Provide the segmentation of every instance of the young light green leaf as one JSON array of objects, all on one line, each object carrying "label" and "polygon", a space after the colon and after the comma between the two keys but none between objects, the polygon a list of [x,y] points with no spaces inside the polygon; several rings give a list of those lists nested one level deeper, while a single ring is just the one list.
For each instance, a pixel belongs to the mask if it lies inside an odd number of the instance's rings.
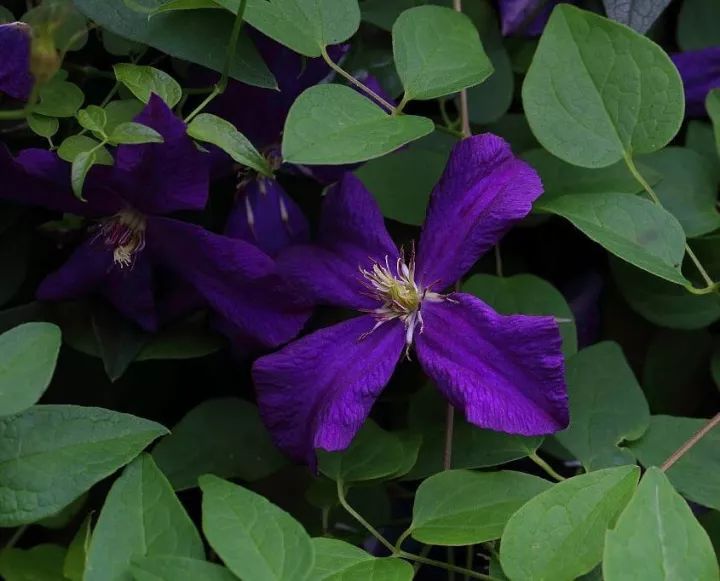
[{"label": "young light green leaf", "polygon": [[61,344],[61,331],[55,324],[37,322],[23,324],[0,335],[0,416],[19,413],[37,402],[50,384],[54,371]]},{"label": "young light green leaf", "polygon": [[83,576],[86,568],[87,556],[90,544],[92,528],[92,516],[88,515],[85,519],[71,542],[64,560],[63,569],[63,576],[70,581],[83,581]]},{"label": "young light green leaf", "polygon": [[417,491],[413,508],[413,517],[410,527],[412,537],[425,544],[447,546],[460,546],[476,544],[500,538],[505,525],[512,514],[533,497],[551,487],[551,483],[541,478],[519,472],[506,471],[490,472],[474,472],[466,470],[447,470],[439,473],[422,482]]},{"label": "young light green leaf", "polygon": [[114,484],[108,495],[93,533],[87,557],[87,564],[84,581],[124,580],[129,578],[131,563],[135,557],[162,555],[204,559],[204,547],[198,531],[172,490],[170,484],[149,455],[143,454],[126,467],[122,475]]},{"label": "young light green leaf", "polygon": [[156,7],[150,14],[150,16],[165,12],[188,10],[209,9],[222,9],[222,6],[213,0],[170,0]]},{"label": "young light green leaf", "polygon": [[79,123],[83,128],[103,136],[107,122],[107,116],[104,109],[95,105],[91,105],[86,108],[79,110],[76,115]]},{"label": "young light green leaf", "polygon": [[267,431],[262,423],[256,406],[239,398],[222,398],[205,401],[189,412],[173,429],[171,435],[161,440],[153,450],[153,457],[177,491],[198,486],[198,476],[208,473],[227,478],[239,478],[249,481],[259,480],[275,472],[287,462],[273,444]]},{"label": "young light green leaf", "polygon": [[173,556],[152,556],[135,558],[130,569],[135,581],[238,581],[236,577],[226,568],[216,564],[192,558]]},{"label": "young light green leaf", "polygon": [[713,132],[715,140],[715,145],[717,154],[720,155],[720,89],[712,89],[708,94],[706,98],[706,109],[713,125]]},{"label": "young light green leaf", "polygon": [[145,107],[141,101],[134,98],[130,98],[111,101],[104,109],[107,117],[106,132],[110,133],[119,125],[125,122],[132,121],[142,110]]},{"label": "young light green leaf", "polygon": [[234,574],[241,578],[262,581],[302,581],[309,578],[314,559],[313,546],[310,538],[300,524],[287,513],[272,504],[262,496],[214,476],[207,475],[200,478],[200,486],[203,492],[203,531],[211,546]]},{"label": "young light green leaf", "polygon": [[642,436],[651,421],[647,401],[619,345],[612,342],[602,342],[585,349],[567,360],[566,375],[572,421],[569,427],[555,435],[556,439],[581,462],[588,471],[619,465],[635,463],[634,454],[618,446],[624,441],[635,440]]},{"label": "young light green leaf", "polygon": [[493,67],[483,48],[477,29],[466,15],[445,7],[428,5],[413,8],[402,13],[394,23],[392,32],[395,63],[405,90],[404,100],[418,99],[427,100],[451,94],[466,88],[479,84],[492,74]]},{"label": "young light green leaf", "polygon": [[522,93],[524,108],[533,132],[543,146],[554,155],[572,164],[587,167],[606,167],[632,154],[656,152],[669,142],[679,130],[684,114],[683,86],[679,74],[667,54],[649,39],[622,25],[567,4],[561,4],[555,8],[545,29],[524,82]]},{"label": "young light green leaf", "polygon": [[33,113],[47,116],[60,118],[73,117],[82,105],[85,98],[81,89],[77,86],[62,79],[62,75],[56,75],[52,80],[40,87],[39,92],[39,103],[32,108]]},{"label": "young light green leaf", "polygon": [[82,153],[86,153],[94,149],[97,155],[97,159],[96,163],[100,165],[112,165],[114,162],[112,156],[105,147],[100,147],[100,143],[94,139],[83,135],[74,135],[67,138],[63,141],[58,149],[58,156],[65,161],[72,163]]},{"label": "young light green leaf", "polygon": [[[720,429],[715,428],[706,435],[666,471],[667,476],[678,491],[688,499],[708,507],[720,509]],[[644,467],[659,466],[674,452],[693,435],[707,423],[707,419],[676,417],[658,415],[652,417],[650,427],[643,437],[628,444]]]},{"label": "young light green leaf", "polygon": [[197,140],[214,144],[231,156],[234,161],[251,168],[263,175],[272,176],[272,169],[267,159],[263,157],[246,137],[236,129],[233,124],[217,116],[210,114],[200,114],[191,121],[187,129],[188,135]]},{"label": "young light green leaf", "polygon": [[82,192],[85,180],[90,170],[98,161],[98,155],[96,150],[85,151],[80,153],[73,159],[71,170],[71,184],[74,195],[79,199],[85,201]]},{"label": "young light green leaf", "polygon": [[717,560],[708,535],[694,516],[686,501],[675,491],[664,473],[656,468],[650,468],[643,477],[635,494],[619,518],[615,528],[607,532],[603,563],[603,576],[606,581],[618,581],[690,579],[701,581],[717,581],[720,577]]},{"label": "young light green leaf", "polygon": [[49,138],[53,137],[59,129],[59,121],[53,117],[46,117],[46,116],[32,113],[27,118],[28,125],[33,132],[42,137]]},{"label": "young light green leaf", "polygon": [[600,244],[608,251],[638,267],[668,281],[682,285],[688,284],[680,269],[685,251],[685,237],[682,227],[675,217],[649,200],[628,194],[604,193],[605,194],[567,195],[541,201],[535,205],[537,209],[559,215],[567,219],[591,239]]},{"label": "young light green leaf", "polygon": [[324,84],[312,87],[301,94],[293,104],[286,120],[282,146],[282,157],[289,162],[303,164],[323,164],[336,165],[364,161],[381,156],[434,131],[433,122],[428,118],[406,115],[391,116],[377,105],[351,88],[335,84]]},{"label": "young light green leaf", "polygon": [[500,552],[502,567],[509,578],[515,581],[570,580],[589,572],[601,561],[606,530],[614,524],[634,493],[640,471],[635,465],[602,470],[571,478],[534,497],[511,517],[504,531]]},{"label": "young light green leaf", "polygon": [[170,75],[163,71],[149,66],[144,66],[126,63],[120,63],[113,66],[117,80],[127,87],[142,103],[148,103],[152,94],[160,96],[170,108],[174,108],[182,96],[182,88]]},{"label": "young light green leaf", "polygon": [[5,581],[61,581],[63,577],[62,572],[65,549],[57,545],[49,544],[42,544],[27,550],[11,548],[0,551],[0,577]]},{"label": "young light green leaf", "polygon": [[92,407],[49,405],[33,407],[18,415],[0,419],[0,485],[3,500],[0,504],[0,526],[10,527],[32,522],[56,513],[99,481],[108,476],[131,460],[152,441],[168,431],[157,423],[130,415]]},{"label": "young light green leaf", "polygon": [[119,124],[115,127],[109,137],[110,142],[116,144],[134,144],[157,143],[161,143],[165,140],[157,131],[145,125],[134,122],[127,122]]}]

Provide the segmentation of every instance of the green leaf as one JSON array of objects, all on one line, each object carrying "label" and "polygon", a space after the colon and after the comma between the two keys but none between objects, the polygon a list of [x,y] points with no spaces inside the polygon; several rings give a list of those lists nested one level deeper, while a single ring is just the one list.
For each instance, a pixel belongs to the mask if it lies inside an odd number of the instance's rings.
[{"label": "green leaf", "polygon": [[363,21],[371,23],[380,28],[387,31],[391,31],[392,26],[401,13],[406,10],[415,7],[419,4],[418,0],[366,0],[361,4],[362,18]]},{"label": "green leaf", "polygon": [[7,8],[3,6],[0,6],[0,23],[8,23],[13,22],[16,20],[12,12]]},{"label": "green leaf", "polygon": [[79,153],[72,162],[71,175],[71,184],[74,195],[80,200],[84,200],[82,192],[85,180],[92,167],[97,164],[98,154],[94,149],[89,151]]},{"label": "green leaf", "polygon": [[61,331],[56,325],[48,323],[26,323],[0,335],[0,416],[19,413],[36,403],[48,387],[53,375],[61,344]]},{"label": "green leaf", "polygon": [[524,108],[533,132],[544,147],[554,155],[572,164],[587,167],[606,167],[632,154],[656,152],[675,136],[683,120],[684,112],[683,86],[678,72],[665,52],[653,42],[628,28],[602,17],[563,3],[555,8],[545,29],[524,82],[522,93]]},{"label": "green leaf", "polygon": [[715,349],[711,359],[711,372],[715,383],[719,390],[720,388],[720,344],[718,344]]},{"label": "green leaf", "polygon": [[534,497],[511,517],[504,531],[500,552],[502,568],[511,580],[516,581],[573,579],[590,571],[601,561],[606,530],[614,524],[632,496],[638,481],[640,471],[635,465],[602,470],[571,478]]},{"label": "green leaf", "polygon": [[661,177],[654,189],[664,208],[674,215],[682,225],[688,237],[697,237],[720,228],[720,214],[716,207],[718,186],[712,166],[703,156],[689,149],[677,147],[669,147],[660,151],[637,158],[645,165],[657,172]]},{"label": "green leaf", "polygon": [[115,56],[126,57],[132,55],[138,55],[147,47],[142,43],[133,41],[122,37],[108,30],[105,29],[100,31],[102,40],[103,48],[110,54]]},{"label": "green leaf", "polygon": [[425,544],[447,546],[462,546],[480,543],[500,538],[505,525],[512,514],[533,497],[551,487],[551,483],[541,478],[519,472],[506,471],[492,472],[475,472],[464,470],[449,470],[437,474],[422,482],[417,491],[413,508],[413,517],[410,529],[413,538]]},{"label": "green leaf", "polygon": [[[666,474],[675,488],[688,499],[708,507],[720,509],[720,430],[714,429],[706,435],[667,470]],[[650,427],[642,438],[629,444],[633,451],[644,467],[659,466],[693,435],[705,425],[709,420],[658,415],[652,417]]]},{"label": "green leaf", "polygon": [[256,406],[239,398],[222,398],[205,401],[189,412],[173,429],[171,434],[159,442],[153,451],[153,457],[177,491],[198,486],[198,476],[209,473],[228,478],[240,478],[247,481],[255,481],[266,477],[280,469],[287,462],[273,444],[267,431],[262,423]]},{"label": "green leaf", "polygon": [[125,122],[132,121],[141,112],[144,107],[142,102],[134,98],[112,101],[104,107],[107,118],[106,130],[109,134],[120,124]]},{"label": "green leaf", "polygon": [[81,89],[77,86],[62,79],[62,75],[56,75],[53,79],[39,88],[39,103],[32,108],[32,113],[53,117],[65,118],[74,116],[83,103],[85,98]]},{"label": "green leaf", "polygon": [[53,515],[42,519],[34,523],[45,528],[53,530],[58,530],[66,528],[85,507],[88,499],[88,493],[85,493]]},{"label": "green leaf", "polygon": [[615,281],[625,299],[635,311],[650,321],[658,325],[675,329],[699,329],[707,326],[720,318],[720,296],[715,294],[699,295],[688,293],[686,289],[658,278],[621,260],[611,259],[610,264]]},{"label": "green leaf", "polygon": [[102,135],[104,134],[107,121],[107,116],[104,109],[95,105],[91,105],[86,108],[79,110],[76,115],[79,123],[84,128],[92,132]]},{"label": "green leaf", "polygon": [[618,520],[616,527],[607,533],[603,564],[603,572],[605,581],[633,581],[641,579],[669,580],[674,579],[689,579],[713,581],[720,579],[720,573],[712,545],[706,532],[695,518],[688,504],[674,489],[663,472],[656,468],[650,468],[643,477],[635,494]]},{"label": "green leaf", "polygon": [[136,357],[134,361],[159,360],[179,360],[205,357],[222,349],[225,344],[221,336],[214,333],[205,326],[193,322],[168,327],[153,335]]},{"label": "green leaf", "polygon": [[719,156],[720,154],[720,89],[712,89],[708,94],[705,102],[707,111],[713,126],[713,131],[715,142],[716,151]]},{"label": "green leaf", "polygon": [[628,26],[642,34],[646,33],[661,14],[670,2],[670,0],[603,0],[607,16],[612,19]]},{"label": "green leaf", "polygon": [[251,168],[265,176],[272,176],[272,169],[267,159],[263,157],[246,137],[236,129],[233,124],[221,118],[211,114],[201,114],[194,118],[188,126],[187,131],[188,135],[197,140],[214,144],[231,156],[234,161]]},{"label": "green leaf", "polygon": [[204,559],[204,547],[198,531],[173,492],[171,486],[149,455],[143,454],[126,467],[122,475],[114,484],[108,495],[93,533],[87,558],[87,566],[83,581],[129,580],[131,563],[135,557],[162,555]]},{"label": "green leaf", "polygon": [[227,569],[217,564],[191,558],[174,556],[153,556],[149,557],[135,558],[130,569],[136,581],[238,581],[236,577]]},{"label": "green leaf", "polygon": [[406,224],[419,225],[423,223],[431,191],[440,178],[447,162],[451,148],[457,140],[453,137],[437,131],[392,154],[375,159],[361,166],[355,174],[373,194],[379,205],[384,216]]},{"label": "green leaf", "polygon": [[712,0],[685,0],[682,4],[678,19],[677,38],[680,48],[684,51],[696,50],[713,46],[720,45],[720,31],[716,25],[720,18],[720,4]]},{"label": "green leaf", "polygon": [[63,562],[65,554],[65,548],[52,544],[42,544],[27,550],[11,548],[0,551],[0,575],[4,581],[63,581]]},{"label": "green leaf", "polygon": [[59,131],[59,123],[56,118],[43,116],[38,114],[32,114],[27,117],[28,125],[33,132],[42,137],[49,138],[53,137]]},{"label": "green leaf", "polygon": [[313,538],[312,543],[314,548],[315,558],[314,568],[310,577],[313,581],[327,581],[335,579],[356,565],[366,561],[372,561],[373,557],[362,549],[341,540],[329,538]]},{"label": "green leaf", "polygon": [[86,153],[94,149],[97,157],[96,163],[100,165],[112,165],[114,162],[113,158],[105,147],[97,147],[101,144],[94,139],[83,135],[74,135],[67,138],[63,141],[58,149],[58,156],[65,161],[72,163],[82,153]]},{"label": "green leaf", "polygon": [[130,90],[134,96],[144,103],[148,103],[152,94],[156,94],[163,99],[170,109],[176,106],[182,97],[182,88],[170,75],[163,71],[149,66],[144,66],[126,63],[120,63],[113,66],[117,80]]},{"label": "green leaf", "polygon": [[211,546],[232,572],[239,577],[260,581],[302,581],[309,578],[314,562],[313,546],[310,538],[300,524],[287,513],[272,504],[262,496],[214,476],[207,475],[200,478],[200,486],[203,492],[203,530]]},{"label": "green leaf", "polygon": [[325,164],[334,165],[359,162],[379,157],[432,132],[435,126],[430,119],[408,115],[391,116],[380,107],[351,88],[335,84],[324,84],[312,87],[301,94],[292,106],[285,123],[282,150],[283,158],[288,162],[302,164]]},{"label": "green leaf", "polygon": [[[357,0],[248,0],[244,16],[246,22],[263,33],[299,53],[309,57],[319,57],[324,47],[346,41],[357,31],[360,23],[360,11]],[[217,2],[236,14],[241,0],[217,0]]]},{"label": "green leaf", "polygon": [[83,522],[69,546],[63,564],[63,574],[65,578],[71,581],[83,581],[83,577],[86,566],[88,550],[90,545],[91,535],[92,516],[88,515]]},{"label": "green leaf", "polygon": [[339,573],[325,578],[328,581],[411,581],[414,576],[414,570],[411,564],[398,558],[379,558],[358,563]]},{"label": "green leaf", "polygon": [[566,377],[569,397],[571,424],[567,429],[555,435],[556,439],[590,471],[617,465],[636,463],[633,454],[618,446],[623,442],[640,438],[650,424],[650,414],[645,397],[619,345],[612,342],[602,342],[585,349],[567,360]]},{"label": "green leaf", "polygon": [[102,357],[104,369],[109,379],[114,382],[121,377],[149,341],[150,334],[142,330],[133,322],[123,317],[114,310],[102,304],[94,304],[92,308],[90,319],[92,331],[98,350],[98,356]]},{"label": "green leaf", "polygon": [[157,143],[161,143],[165,140],[157,131],[145,125],[134,122],[124,122],[115,127],[109,137],[110,142],[120,144],[134,144]]},{"label": "green leaf", "polygon": [[448,8],[428,5],[413,8],[402,13],[392,26],[393,49],[397,70],[405,90],[404,100],[418,99],[427,100],[450,94],[481,83],[493,73],[493,66],[484,51],[477,29],[466,15]]},{"label": "green leaf", "polygon": [[[192,12],[174,12],[158,15],[149,20],[146,13],[135,12],[124,3],[117,0],[74,0],[76,7],[102,28],[126,39],[151,46],[174,57],[205,66],[222,73],[226,59],[227,48],[233,23],[231,18],[220,10],[207,10]],[[241,34],[233,64],[230,70],[230,77],[254,86],[276,88],[275,80],[247,35]],[[164,0],[141,0],[150,11],[162,4]]]},{"label": "green leaf", "polygon": [[405,451],[403,444],[397,436],[378,427],[376,423],[369,420],[362,427],[348,448],[339,452],[327,452],[323,450],[317,450],[318,464],[319,470],[331,479],[346,482],[354,482],[372,480],[395,474],[403,462]]},{"label": "green leaf", "polygon": [[170,0],[160,5],[151,12],[150,16],[165,12],[186,10],[209,9],[220,9],[223,7],[213,0]]},{"label": "green leaf", "polygon": [[560,331],[563,338],[563,351],[566,356],[570,356],[577,351],[577,333],[574,321],[574,316],[563,295],[548,282],[533,275],[525,274],[508,277],[500,277],[481,274],[470,277],[463,285],[463,291],[474,295],[486,302],[498,312],[504,314],[550,315],[562,320],[559,324]]},{"label": "green leaf", "polygon": [[131,460],[154,439],[168,431],[157,423],[129,415],[98,408],[73,406],[35,406],[20,414],[0,419],[0,485],[3,500],[0,504],[0,526],[9,527],[32,522],[56,513],[102,479],[108,476]]},{"label": "green leaf", "polygon": [[682,285],[688,284],[680,269],[685,251],[685,237],[682,227],[675,217],[649,200],[628,194],[606,193],[579,196],[569,195],[544,200],[536,204],[537,209],[556,214],[565,218],[590,238],[615,255],[663,279]]}]

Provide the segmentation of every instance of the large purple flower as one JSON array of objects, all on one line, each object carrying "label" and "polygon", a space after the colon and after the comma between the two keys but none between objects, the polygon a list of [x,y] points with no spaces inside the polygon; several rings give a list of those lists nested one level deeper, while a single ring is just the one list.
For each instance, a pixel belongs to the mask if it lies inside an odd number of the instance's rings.
[{"label": "large purple flower", "polygon": [[208,193],[208,161],[187,136],[185,124],[174,115],[159,97],[154,96],[136,121],[159,131],[165,143],[121,146],[117,149],[115,165],[111,167],[95,167],[89,174],[83,190],[88,202],[77,201],[69,189],[69,166],[52,153],[42,150],[25,150],[14,160],[4,148],[0,154],[0,198],[85,216],[97,222],[89,236],[62,267],[44,280],[37,293],[40,300],[62,300],[100,293],[119,311],[145,329],[155,330],[159,323],[156,295],[158,271],[168,272],[179,278],[201,296],[211,308],[260,346],[271,347],[286,342],[298,332],[309,315],[308,309],[285,292],[273,260],[257,248],[245,242],[209,232],[198,226],[164,216],[177,211],[204,209]]},{"label": "large purple flower", "polygon": [[413,345],[421,365],[445,395],[474,425],[515,434],[533,435],[552,433],[567,426],[568,414],[559,329],[553,317],[501,316],[474,296],[457,292],[444,293],[517,221],[526,216],[543,189],[535,170],[513,156],[508,143],[489,133],[459,142],[453,151],[447,169],[434,190],[417,251],[402,255],[387,233],[377,203],[355,176],[347,174],[325,199],[318,245],[289,247],[278,259],[289,279],[317,302],[352,308],[364,314],[291,343],[278,352],[256,360],[253,373],[262,414],[278,445],[292,457],[313,463],[315,447],[333,451],[348,446],[402,356]]},{"label": "large purple flower", "polygon": [[672,59],[679,71],[683,81],[685,94],[687,116],[700,117],[706,115],[705,100],[708,93],[711,89],[720,87],[720,46],[673,54]]},{"label": "large purple flower", "polygon": [[31,94],[34,83],[34,79],[30,72],[31,50],[31,29],[27,24],[19,22],[13,22],[6,24],[0,24],[0,92],[20,100],[27,100]]},{"label": "large purple flower", "polygon": [[498,0],[498,8],[501,20],[501,31],[504,36],[518,35],[531,36],[536,36],[541,34],[554,7],[558,4],[560,0]]}]

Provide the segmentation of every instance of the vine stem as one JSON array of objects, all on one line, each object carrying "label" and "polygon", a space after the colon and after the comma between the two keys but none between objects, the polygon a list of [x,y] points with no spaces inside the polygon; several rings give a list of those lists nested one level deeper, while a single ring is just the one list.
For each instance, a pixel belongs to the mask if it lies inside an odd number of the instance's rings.
[{"label": "vine stem", "polygon": [[[388,102],[375,92],[364,84],[358,80],[332,60],[324,45],[321,49],[321,55],[323,59],[330,68],[349,82],[381,104],[389,113],[396,114],[396,110],[394,106]],[[401,111],[401,107],[397,109]]]},{"label": "vine stem", "polygon": [[[461,129],[462,134],[466,138],[472,136],[469,119],[469,110],[467,89],[463,89],[460,93],[460,107]],[[453,7],[455,11],[462,12],[462,0],[453,0]]]},{"label": "vine stem", "polygon": [[4,549],[9,549],[14,547],[27,530],[29,525],[23,525],[17,529],[9,540]]},{"label": "vine stem", "polygon": [[339,479],[336,483],[337,485],[337,493],[339,501],[342,507],[366,529],[386,548],[393,554],[397,554],[398,552],[394,546],[378,531],[358,513],[352,508],[346,500],[343,481]]},{"label": "vine stem", "polygon": [[679,460],[691,449],[706,435],[713,429],[720,424],[720,412],[711,419],[699,430],[692,436],[679,448],[661,465],[660,469],[664,472],[670,468]]},{"label": "vine stem", "polygon": [[445,442],[443,458],[443,470],[450,470],[452,463],[453,435],[454,435],[454,418],[455,414],[453,405],[450,403],[447,404],[446,419],[446,423]]},{"label": "vine stem", "polygon": [[551,466],[536,453],[534,453],[527,457],[534,462],[538,466],[554,479],[559,482],[567,480],[561,475],[554,470]]},{"label": "vine stem", "polygon": [[[707,286],[704,288],[697,288],[690,284],[684,287],[694,294],[708,294],[714,292],[720,288],[720,283],[714,282],[686,241],[685,250],[687,255],[693,263],[703,279]],[[626,153],[624,157],[627,166],[631,173],[655,204],[662,207],[662,203],[656,193],[637,168],[630,154]]]}]

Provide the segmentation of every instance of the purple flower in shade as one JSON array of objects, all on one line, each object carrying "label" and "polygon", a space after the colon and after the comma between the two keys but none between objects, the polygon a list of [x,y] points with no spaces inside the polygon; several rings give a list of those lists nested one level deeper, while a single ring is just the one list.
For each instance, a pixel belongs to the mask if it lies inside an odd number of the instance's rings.
[{"label": "purple flower in shade", "polygon": [[687,115],[694,117],[701,117],[706,115],[705,100],[708,93],[711,89],[720,87],[720,46],[701,49],[675,54],[671,57],[683,80],[685,95]]},{"label": "purple flower in shade", "polygon": [[136,121],[157,130],[164,137],[164,143],[122,146],[117,148],[115,166],[95,166],[88,175],[84,189],[87,202],[76,200],[69,188],[69,165],[45,150],[24,150],[14,160],[5,149],[0,148],[0,198],[84,216],[96,222],[88,237],[61,268],[47,277],[36,292],[40,300],[72,299],[95,293],[102,295],[120,312],[148,331],[155,330],[159,325],[157,294],[163,272],[167,272],[185,283],[215,311],[259,346],[272,347],[285,342],[297,334],[309,315],[309,309],[285,292],[273,259],[251,244],[209,232],[200,227],[163,216],[177,211],[204,209],[208,193],[208,161],[187,136],[185,124],[175,116],[159,97],[154,96]]},{"label": "purple flower in shade", "polygon": [[416,254],[399,251],[387,232],[377,204],[358,179],[348,173],[325,197],[318,244],[290,247],[277,258],[288,279],[316,302],[352,308],[365,314],[294,341],[278,352],[258,359],[252,370],[262,414],[278,445],[292,457],[313,464],[315,447],[332,451],[346,448],[369,413],[372,404],[388,382],[400,358],[413,346],[422,367],[453,405],[462,410],[470,422],[484,428],[524,435],[548,434],[564,428],[569,422],[559,328],[553,317],[501,316],[474,296],[457,292],[444,293],[516,222],[527,215],[543,187],[533,168],[513,157],[508,143],[488,133],[458,142],[432,197]]},{"label": "purple flower in shade", "polygon": [[498,6],[501,22],[501,31],[504,36],[520,35],[527,36],[536,36],[541,34],[554,7],[558,4],[560,0],[498,0]]},{"label": "purple flower in shade", "polygon": [[25,100],[29,98],[33,88],[34,80],[30,70],[32,34],[30,28],[27,24],[19,22],[14,22],[6,24],[0,24],[0,93],[4,93],[16,99]]}]

